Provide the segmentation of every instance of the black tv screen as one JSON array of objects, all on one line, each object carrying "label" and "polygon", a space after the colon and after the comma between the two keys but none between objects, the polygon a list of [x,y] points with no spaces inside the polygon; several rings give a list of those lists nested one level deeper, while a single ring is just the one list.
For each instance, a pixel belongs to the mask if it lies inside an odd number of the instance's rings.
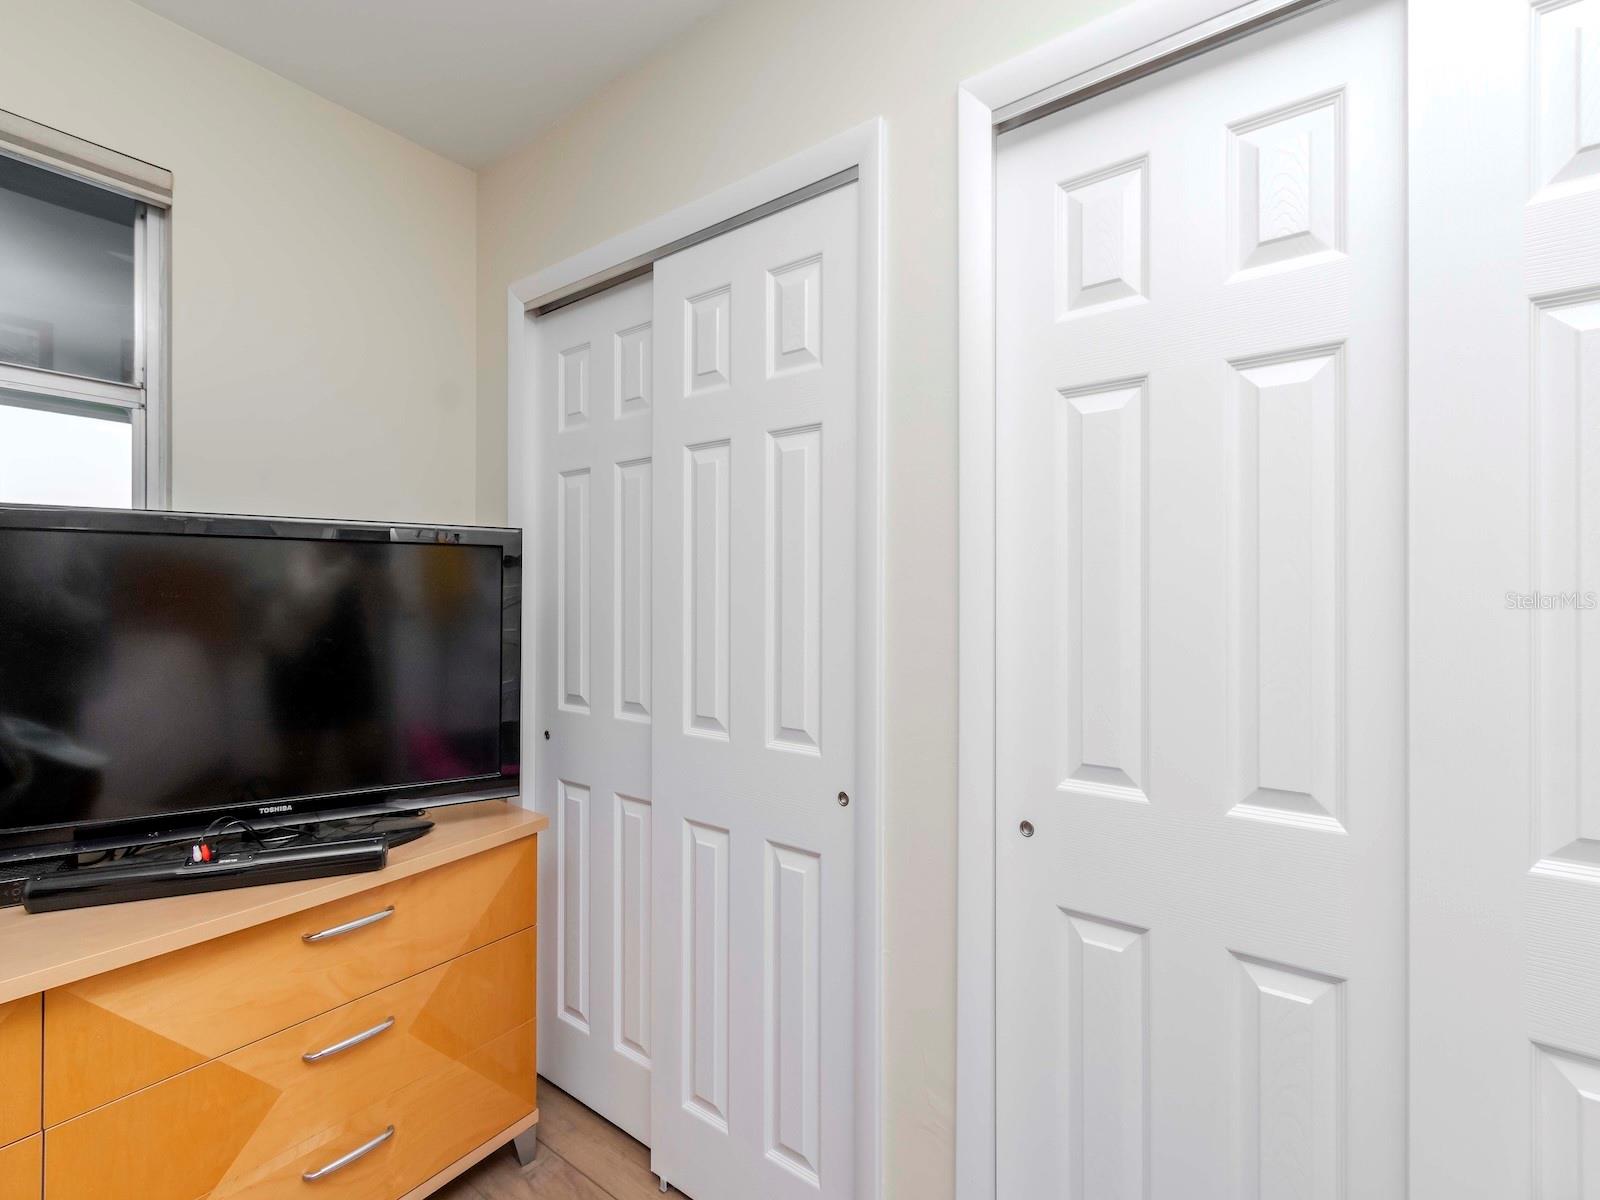
[{"label": "black tv screen", "polygon": [[145,514],[9,509],[0,514],[0,837],[20,831],[174,822],[176,818],[320,811],[375,798],[417,807],[514,777],[517,754],[516,622],[518,535],[504,530],[431,529]]}]

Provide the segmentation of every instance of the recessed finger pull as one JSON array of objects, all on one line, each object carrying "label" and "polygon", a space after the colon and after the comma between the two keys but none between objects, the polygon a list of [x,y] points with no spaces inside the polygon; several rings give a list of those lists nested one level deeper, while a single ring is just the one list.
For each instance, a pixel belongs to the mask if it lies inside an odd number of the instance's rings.
[{"label": "recessed finger pull", "polygon": [[1024,820],[1019,824],[1019,829],[1022,836],[1026,838],[1033,836],[1035,830],[1032,821]]}]

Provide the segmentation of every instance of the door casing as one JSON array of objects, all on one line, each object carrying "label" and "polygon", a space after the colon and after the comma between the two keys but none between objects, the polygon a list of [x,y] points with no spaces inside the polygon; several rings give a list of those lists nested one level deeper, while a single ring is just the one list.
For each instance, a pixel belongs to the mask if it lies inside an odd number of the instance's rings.
[{"label": "door casing", "polygon": [[[537,529],[541,518],[541,489],[531,486],[531,465],[537,461],[531,414],[540,359],[532,309],[636,276],[667,248],[688,243],[759,213],[806,199],[822,183],[853,171],[858,185],[857,583],[858,595],[857,719],[858,791],[851,799],[856,811],[856,895],[857,899],[855,1043],[857,1049],[855,1194],[863,1200],[875,1200],[882,1194],[883,994],[883,838],[884,522],[884,261],[887,222],[884,198],[885,130],[882,119],[872,120],[514,283],[507,290],[508,510],[513,521]],[[524,638],[524,679],[538,679],[537,639]],[[533,763],[543,750],[536,731],[527,726],[523,746],[524,762]],[[537,596],[525,594],[524,629],[538,628]],[[525,793],[520,802],[532,808],[534,796]]]}]

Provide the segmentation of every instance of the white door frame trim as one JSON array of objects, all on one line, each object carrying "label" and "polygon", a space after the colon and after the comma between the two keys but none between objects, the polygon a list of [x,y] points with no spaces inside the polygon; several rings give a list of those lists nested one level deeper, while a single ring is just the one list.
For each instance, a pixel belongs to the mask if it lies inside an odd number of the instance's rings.
[{"label": "white door frame trim", "polygon": [[959,618],[958,665],[958,798],[956,1194],[964,1200],[994,1200],[996,1193],[996,677],[996,532],[995,231],[996,141],[997,134],[1331,0],[1134,0],[1123,8],[965,81],[958,90]]},{"label": "white door frame trim", "polygon": [[[885,289],[885,124],[876,118],[512,284],[507,290],[508,376],[508,512],[533,515],[524,464],[532,461],[529,415],[537,352],[529,303],[614,271],[619,267],[854,168],[859,188],[858,475],[858,746],[856,891],[859,916],[855,957],[858,983],[855,1021],[856,1197],[875,1200],[882,1194],[883,996],[883,832],[884,531]],[[542,747],[525,721],[524,761],[531,763]],[[530,593],[524,609],[524,628],[532,628],[537,619]]]}]

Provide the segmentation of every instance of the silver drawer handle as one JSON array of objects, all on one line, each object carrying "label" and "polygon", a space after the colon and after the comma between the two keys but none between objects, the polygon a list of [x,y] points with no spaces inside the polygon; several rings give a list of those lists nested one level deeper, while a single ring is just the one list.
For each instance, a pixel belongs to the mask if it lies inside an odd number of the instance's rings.
[{"label": "silver drawer handle", "polygon": [[313,1183],[329,1176],[358,1161],[392,1138],[396,1128],[391,1124],[380,1134],[366,1143],[317,1170],[303,1173],[303,1181]]},{"label": "silver drawer handle", "polygon": [[362,1044],[387,1031],[395,1025],[396,1019],[393,1015],[375,1026],[328,1046],[321,1050],[303,1054],[303,1061],[307,1063],[315,1063],[332,1057]]},{"label": "silver drawer handle", "polygon": [[316,933],[302,934],[305,943],[318,943],[336,938],[375,924],[392,917],[395,913],[395,906],[391,905],[380,911],[369,915]]}]

